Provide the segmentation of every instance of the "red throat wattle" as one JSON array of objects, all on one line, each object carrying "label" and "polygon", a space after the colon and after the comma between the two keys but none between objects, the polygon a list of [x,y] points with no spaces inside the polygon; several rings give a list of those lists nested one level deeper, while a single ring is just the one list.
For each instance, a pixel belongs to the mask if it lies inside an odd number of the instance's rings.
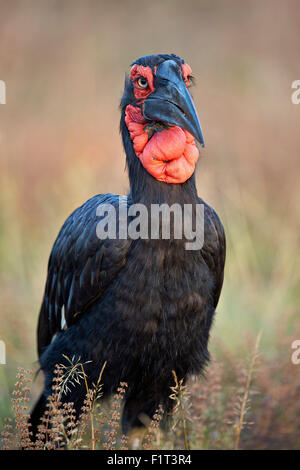
[{"label": "red throat wattle", "polygon": [[[192,176],[197,161],[199,157],[199,152],[193,136],[187,131],[177,126],[173,126],[154,133],[150,139],[147,130],[149,123],[145,121],[140,108],[132,105],[127,105],[125,113],[125,122],[129,131],[135,153],[140,160],[145,169],[155,178],[159,181],[170,183],[183,183]],[[137,76],[142,76],[148,79],[148,89],[139,89],[136,85],[134,88],[135,97],[139,100],[139,104],[143,105],[143,101],[154,91],[152,70],[150,67],[146,67],[135,65],[131,71],[131,78],[134,84]],[[182,69],[183,77],[187,83],[186,77],[191,74],[191,69],[187,64],[183,64]]]}]

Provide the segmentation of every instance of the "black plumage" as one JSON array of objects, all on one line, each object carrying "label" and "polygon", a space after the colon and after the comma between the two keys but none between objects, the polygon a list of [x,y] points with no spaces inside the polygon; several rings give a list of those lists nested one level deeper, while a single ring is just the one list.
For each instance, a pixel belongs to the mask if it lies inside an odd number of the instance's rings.
[{"label": "black plumage", "polygon": [[[214,210],[198,197],[194,174],[183,184],[169,184],[158,181],[146,171],[135,154],[130,136],[124,120],[126,105],[135,102],[132,85],[127,78],[121,105],[121,132],[125,150],[130,184],[130,190],[127,197],[122,196],[122,203],[129,206],[135,203],[141,203],[148,207],[152,204],[205,204],[205,241],[202,250],[186,251],[184,239],[133,240],[129,239],[99,240],[96,234],[96,228],[99,218],[96,213],[99,204],[113,204],[118,211],[120,195],[104,194],[95,196],[73,212],[65,222],[54,244],[48,264],[48,275],[38,323],[38,348],[40,364],[45,376],[45,387],[42,395],[32,413],[31,420],[34,431],[45,408],[46,398],[51,392],[54,367],[58,363],[65,363],[65,357],[80,357],[82,361],[90,361],[85,367],[89,384],[96,382],[103,364],[107,361],[103,376],[103,391],[105,397],[116,390],[121,381],[128,383],[122,421],[125,432],[140,424],[139,415],[143,413],[151,416],[160,403],[166,411],[171,409],[170,388],[173,384],[172,369],[181,378],[186,379],[188,375],[201,373],[209,358],[207,347],[210,329],[222,286],[225,257],[225,238],[222,225]],[[71,390],[63,399],[74,403],[76,409],[80,410],[85,394],[85,386],[83,382]],[[183,61],[176,56],[162,55],[144,57],[135,62],[152,68],[170,58],[180,65]]]}]

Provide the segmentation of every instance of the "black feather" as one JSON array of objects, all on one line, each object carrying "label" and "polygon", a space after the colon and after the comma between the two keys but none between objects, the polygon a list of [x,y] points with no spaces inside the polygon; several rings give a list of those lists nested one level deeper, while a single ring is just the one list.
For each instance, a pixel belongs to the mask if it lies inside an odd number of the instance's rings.
[{"label": "black feather", "polygon": [[[125,108],[133,99],[131,84],[127,80],[121,104],[121,132],[126,155],[130,184],[130,191],[125,201],[127,206],[139,202],[149,206],[154,203],[173,203],[197,205],[201,201],[205,206],[205,242],[202,250],[186,251],[184,239],[156,240],[99,240],[96,234],[96,226],[99,221],[95,211],[100,204],[112,203],[118,210],[119,196],[111,194],[103,194],[94,197],[72,213],[63,226],[54,244],[48,266],[48,276],[38,324],[38,347],[41,367],[45,375],[45,388],[41,399],[32,416],[35,424],[44,409],[45,399],[51,392],[54,368],[57,363],[66,363],[64,357],[80,357],[83,362],[90,361],[85,367],[89,384],[96,383],[103,364],[107,361],[102,380],[104,397],[116,390],[120,381],[128,383],[123,419],[123,427],[126,432],[132,427],[139,424],[139,414],[145,413],[151,416],[160,403],[167,410],[171,409],[170,388],[173,384],[172,369],[181,378],[186,379],[188,375],[201,373],[209,358],[207,346],[212,322],[222,286],[225,257],[225,239],[223,227],[214,210],[198,198],[194,175],[183,184],[168,184],[158,181],[146,172],[135,154],[124,119]],[[82,383],[71,390],[64,399],[73,402],[77,410],[82,406],[86,388]],[[145,56],[135,62],[153,67],[170,55]],[[67,326],[66,331],[61,331],[63,309]],[[176,57],[177,63],[183,63],[182,59]]]}]

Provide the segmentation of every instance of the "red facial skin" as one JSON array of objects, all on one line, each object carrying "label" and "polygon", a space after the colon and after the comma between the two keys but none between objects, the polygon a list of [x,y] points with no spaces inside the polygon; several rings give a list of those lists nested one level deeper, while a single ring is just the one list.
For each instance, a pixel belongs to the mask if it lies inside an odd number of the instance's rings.
[{"label": "red facial skin", "polygon": [[[136,155],[140,160],[145,169],[154,177],[159,181],[170,183],[182,183],[191,177],[195,169],[195,165],[199,157],[199,153],[192,135],[184,129],[174,126],[155,133],[150,139],[146,129],[149,124],[145,120],[139,107],[127,105],[125,115],[125,122],[129,131],[130,135]],[[153,73],[151,67],[145,67],[135,64],[131,70],[131,79],[134,86],[134,94],[141,104],[154,91],[153,80]],[[186,64],[182,64],[182,74],[188,88],[189,85],[189,77],[191,74],[191,68]],[[148,88],[141,88],[138,83],[138,77],[145,77],[148,81]]]},{"label": "red facial skin", "polygon": [[[136,64],[132,67],[131,72],[131,79],[134,86],[134,94],[136,99],[141,100],[145,100],[154,90],[152,69],[150,67],[146,67],[139,65]],[[139,77],[143,77],[147,79],[148,81],[148,85],[147,89],[139,87],[137,80]]]},{"label": "red facial skin", "polygon": [[188,64],[184,63],[182,66],[182,74],[187,87],[191,86],[190,85],[190,77],[192,73],[192,69],[191,68]]}]

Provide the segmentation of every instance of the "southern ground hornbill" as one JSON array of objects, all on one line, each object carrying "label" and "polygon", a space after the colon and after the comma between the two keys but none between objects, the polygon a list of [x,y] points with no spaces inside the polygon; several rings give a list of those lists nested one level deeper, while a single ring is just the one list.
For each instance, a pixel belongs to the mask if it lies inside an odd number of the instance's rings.
[{"label": "southern ground hornbill", "polygon": [[[92,198],[72,213],[64,224],[54,244],[48,264],[48,275],[38,323],[38,349],[40,365],[45,375],[44,390],[31,415],[32,431],[36,430],[50,394],[55,364],[66,364],[67,358],[75,357],[86,363],[85,370],[89,384],[96,383],[103,364],[107,361],[102,378],[104,396],[109,396],[123,381],[128,383],[122,420],[124,433],[141,424],[139,418],[143,413],[151,417],[160,403],[166,411],[171,410],[170,387],[174,384],[172,370],[185,381],[189,374],[200,374],[209,358],[207,347],[210,329],[222,286],[225,256],[225,239],[222,225],[214,210],[197,196],[194,172],[199,153],[194,139],[204,145],[201,128],[189,90],[191,79],[191,69],[179,56],[159,54],[142,57],[133,63],[130,74],[125,81],[125,88],[121,103],[121,132],[126,156],[130,187],[127,197],[110,194],[101,194]],[[118,216],[121,202],[129,210],[132,205],[139,204],[148,209],[154,204],[182,207],[189,204],[193,215],[199,203],[204,209],[204,243],[202,248],[187,250],[185,237],[178,238],[171,229],[169,238],[162,235],[163,218],[159,218],[159,235],[155,237],[109,237],[100,239],[96,232],[102,205],[114,207]],[[66,401],[73,402],[76,410],[80,411],[85,395],[85,383],[80,383],[62,398]],[[175,216],[169,219],[173,229],[175,225]]]}]

